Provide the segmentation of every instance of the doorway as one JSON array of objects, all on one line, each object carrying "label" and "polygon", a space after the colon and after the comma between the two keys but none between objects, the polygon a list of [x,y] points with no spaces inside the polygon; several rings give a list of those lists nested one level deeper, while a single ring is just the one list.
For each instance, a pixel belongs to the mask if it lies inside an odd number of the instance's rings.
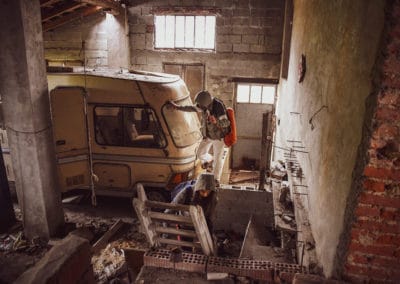
[{"label": "doorway", "polygon": [[[259,170],[261,149],[262,127],[263,113],[269,112],[273,112],[274,108],[276,92],[276,84],[266,83],[257,83],[237,82],[235,88],[235,108],[237,128],[237,142],[232,149],[232,169],[243,170]],[[272,123],[272,121],[268,121],[268,123]]]}]

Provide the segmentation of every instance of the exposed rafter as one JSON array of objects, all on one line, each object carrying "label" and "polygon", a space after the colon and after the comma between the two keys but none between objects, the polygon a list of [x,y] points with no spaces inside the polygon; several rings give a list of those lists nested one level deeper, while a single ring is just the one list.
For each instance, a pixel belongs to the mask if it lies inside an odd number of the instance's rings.
[{"label": "exposed rafter", "polygon": [[83,17],[87,16],[100,12],[103,8],[99,6],[90,6],[92,7],[88,7],[80,9],[59,18],[53,21],[49,21],[43,24],[43,31],[48,31],[65,24]]},{"label": "exposed rafter", "polygon": [[113,0],[80,0],[81,2],[86,3],[92,5],[99,6],[107,10],[109,10],[109,12],[115,15],[117,15],[121,13],[122,11],[122,6],[117,2]]},{"label": "exposed rafter", "polygon": [[42,22],[45,22],[61,15],[65,13],[68,13],[73,11],[83,6],[87,6],[86,5],[85,3],[75,2],[70,2],[65,4],[55,7],[57,8],[52,9],[47,12],[42,13]]}]

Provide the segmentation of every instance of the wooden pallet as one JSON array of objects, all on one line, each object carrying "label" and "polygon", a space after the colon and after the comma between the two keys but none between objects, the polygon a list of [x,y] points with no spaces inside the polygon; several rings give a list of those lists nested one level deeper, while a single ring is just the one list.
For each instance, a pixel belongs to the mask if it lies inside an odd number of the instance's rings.
[{"label": "wooden pallet", "polygon": [[[143,228],[148,241],[152,247],[158,247],[164,244],[169,245],[202,249],[204,255],[215,255],[215,250],[202,208],[199,206],[166,203],[148,200],[142,184],[137,184],[137,188],[138,198],[133,198],[133,205]],[[172,210],[172,213],[165,213],[166,209]],[[183,214],[177,216],[177,212],[182,212]]]}]

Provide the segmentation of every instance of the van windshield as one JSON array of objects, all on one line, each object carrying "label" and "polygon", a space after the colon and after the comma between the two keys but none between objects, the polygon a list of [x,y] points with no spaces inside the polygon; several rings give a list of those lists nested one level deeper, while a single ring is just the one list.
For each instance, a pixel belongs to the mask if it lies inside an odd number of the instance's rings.
[{"label": "van windshield", "polygon": [[[167,104],[163,108],[163,115],[165,119],[169,129],[171,135],[174,142],[177,147],[184,147],[192,145],[195,143],[200,141],[202,137],[200,130],[200,124],[197,112],[187,112],[183,111],[175,110]],[[184,106],[185,105],[192,105],[190,97],[188,97],[182,100],[175,101],[176,104]]]}]

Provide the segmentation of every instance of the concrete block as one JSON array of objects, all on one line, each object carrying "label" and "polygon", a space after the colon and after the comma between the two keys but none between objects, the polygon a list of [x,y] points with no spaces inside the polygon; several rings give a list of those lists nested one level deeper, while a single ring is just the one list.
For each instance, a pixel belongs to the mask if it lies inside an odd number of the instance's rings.
[{"label": "concrete block", "polygon": [[59,242],[33,267],[25,272],[17,279],[15,283],[23,284],[50,283],[58,283],[62,284],[73,283],[94,283],[93,271],[91,265],[91,246],[87,240],[77,236],[70,235]]},{"label": "concrete block", "polygon": [[250,46],[247,44],[233,44],[233,52],[244,53],[248,53],[250,50]]},{"label": "concrete block", "polygon": [[242,35],[242,42],[248,44],[258,44],[259,40],[259,36],[257,35]]},{"label": "concrete block", "polygon": [[87,40],[89,41],[85,41],[85,46],[86,50],[107,50],[107,40]]},{"label": "concrete block", "polygon": [[253,53],[265,53],[266,51],[266,47],[263,45],[250,45],[250,52]]},{"label": "concrete block", "polygon": [[138,24],[140,23],[136,24],[130,25],[130,33],[133,34],[142,34],[146,33],[146,25],[147,24],[143,23]]},{"label": "concrete block", "polygon": [[217,36],[222,35],[229,35],[233,33],[233,27],[229,26],[224,26],[222,27],[217,27],[216,30]]},{"label": "concrete block", "polygon": [[140,8],[141,10],[141,14],[142,16],[146,16],[150,15],[150,14],[152,7],[148,6],[145,6]]},{"label": "concrete block", "polygon": [[230,35],[229,38],[229,43],[235,44],[239,44],[242,43],[242,36],[240,35]]},{"label": "concrete block", "polygon": [[144,49],[145,49],[146,43],[146,41],[145,34],[131,34],[130,39],[131,44],[132,48],[141,50]]},{"label": "concrete block", "polygon": [[142,7],[138,6],[131,6],[133,7],[129,7],[128,10],[128,16],[130,17],[132,15],[141,15],[141,11]]},{"label": "concrete block", "polygon": [[233,9],[233,16],[236,17],[249,17],[250,15],[250,10],[245,8],[237,8]]},{"label": "concrete block", "polygon": [[82,47],[82,42],[80,41],[76,41],[58,40],[53,41],[51,40],[47,40],[45,41],[44,42],[44,47],[45,49],[49,49],[53,48],[55,49],[59,48],[68,49],[81,49]]},{"label": "concrete block", "polygon": [[107,51],[108,50],[86,50],[86,52],[85,53],[87,58],[106,58],[108,56]]},{"label": "concrete block", "polygon": [[231,44],[218,44],[218,42],[216,48],[217,52],[232,52],[233,50],[233,45]]},{"label": "concrete block", "polygon": [[138,57],[133,57],[135,58],[134,62],[136,63],[134,64],[139,64],[143,65],[147,64],[147,57],[145,56],[136,56]]},{"label": "concrete block", "polygon": [[216,42],[219,43],[228,43],[229,41],[229,37],[231,36],[225,35],[221,35],[216,37]]},{"label": "concrete block", "polygon": [[237,16],[238,17],[233,16],[235,17],[230,18],[231,24],[235,26],[248,26],[250,22],[250,21],[249,17],[245,16],[247,17]]},{"label": "concrete block", "polygon": [[146,49],[151,50],[155,49],[154,48],[154,34],[152,33],[146,33],[145,37]]}]

